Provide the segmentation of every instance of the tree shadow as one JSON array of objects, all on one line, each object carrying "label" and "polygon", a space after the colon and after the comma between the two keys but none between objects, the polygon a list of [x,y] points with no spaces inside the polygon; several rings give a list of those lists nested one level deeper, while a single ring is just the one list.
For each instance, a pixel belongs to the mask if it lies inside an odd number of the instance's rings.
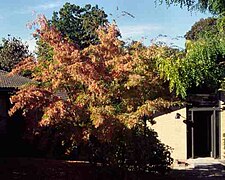
[{"label": "tree shadow", "polygon": [[170,176],[174,178],[175,179],[225,179],[225,167],[223,164],[219,163],[213,163],[211,164],[201,164],[197,165],[193,168],[188,169],[178,170],[173,169],[170,173]]}]

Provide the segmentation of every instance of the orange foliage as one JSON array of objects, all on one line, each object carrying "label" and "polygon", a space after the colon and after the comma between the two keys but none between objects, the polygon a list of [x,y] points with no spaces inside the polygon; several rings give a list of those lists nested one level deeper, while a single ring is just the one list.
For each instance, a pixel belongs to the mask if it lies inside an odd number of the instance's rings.
[{"label": "orange foliage", "polygon": [[[35,60],[27,59],[12,72],[17,73],[25,68],[33,71],[31,76],[35,79],[35,83],[20,90],[11,100],[15,104],[11,111],[12,114],[19,109],[24,109],[24,114],[30,121],[34,121],[30,115],[33,110],[37,109],[43,113],[42,120],[38,122],[40,126],[54,125],[63,121],[70,121],[83,128],[85,133],[82,138],[87,138],[89,130],[86,129],[94,127],[104,129],[111,132],[110,128],[114,129],[113,121],[120,122],[130,127],[139,122],[144,113],[150,118],[157,111],[162,109],[162,107],[168,108],[172,104],[168,90],[163,81],[161,80],[157,71],[156,62],[159,50],[159,47],[153,45],[147,48],[142,46],[138,43],[128,48],[124,47],[122,42],[117,37],[118,31],[116,25],[110,25],[104,28],[100,28],[98,32],[100,43],[96,45],[92,45],[83,50],[79,50],[76,45],[63,38],[59,32],[54,27],[48,26],[46,19],[44,17],[40,17],[37,22],[40,27],[36,32],[40,39],[50,45],[53,49],[53,60]],[[106,127],[102,128],[101,124],[105,124]],[[110,133],[103,137],[110,137]]]}]

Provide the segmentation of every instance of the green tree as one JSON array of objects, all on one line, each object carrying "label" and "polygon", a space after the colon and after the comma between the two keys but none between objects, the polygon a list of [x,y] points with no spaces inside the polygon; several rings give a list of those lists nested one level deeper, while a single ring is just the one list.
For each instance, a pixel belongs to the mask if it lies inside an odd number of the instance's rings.
[{"label": "green tree", "polygon": [[[216,90],[222,87],[222,83],[225,76],[225,68],[224,64],[225,56],[225,48],[224,43],[225,45],[224,26],[224,16],[217,19],[213,18],[209,18],[204,20],[201,20],[195,24],[192,28],[191,33],[195,34],[195,38],[191,39],[192,40],[187,40],[186,45],[186,51],[187,51],[185,59],[186,59],[187,63],[191,62],[195,66],[192,68],[196,68],[195,72],[196,77],[198,77],[198,81],[197,85],[199,90],[207,89],[210,91]],[[193,73],[194,70],[189,69],[189,71]],[[202,29],[202,32],[199,30]]]},{"label": "green tree", "polygon": [[[68,39],[71,42],[77,45],[79,49],[83,49],[87,47],[92,44],[93,45],[97,44],[99,41],[96,31],[100,26],[104,26],[108,22],[107,18],[107,14],[101,9],[99,9],[97,5],[92,7],[89,3],[83,7],[78,6],[74,4],[65,3],[63,7],[58,12],[54,12],[51,20],[48,20],[49,25],[54,26],[60,32],[63,37]],[[46,60],[44,59],[52,60],[53,52],[51,47],[47,43],[42,41],[37,36],[37,56],[41,59]]]},{"label": "green tree", "polygon": [[7,71],[11,71],[14,67],[17,64],[22,60],[27,57],[28,57],[29,53],[28,46],[22,43],[22,40],[14,37],[7,37],[9,38],[4,38],[2,39],[2,43],[0,47],[0,69]]},{"label": "green tree", "polygon": [[225,10],[225,1],[223,0],[155,0],[158,2],[162,3],[164,2],[169,6],[173,4],[176,5],[180,5],[181,9],[183,7],[187,7],[188,10],[198,10],[202,12],[204,12],[208,11],[213,14],[220,14],[224,12]]},{"label": "green tree", "polygon": [[107,17],[107,16],[104,11],[105,10],[99,9],[97,5],[92,7],[89,3],[83,7],[78,6],[74,4],[66,3],[65,4],[59,11],[60,12],[54,12],[52,18],[49,22],[52,25],[56,27],[58,31],[60,31],[63,36],[66,37],[73,42],[78,45],[80,49],[87,47],[91,44],[93,45],[99,42],[98,37],[96,31],[99,27],[99,26],[103,26],[108,22]]},{"label": "green tree", "polygon": [[[213,28],[207,26],[211,20],[207,21],[201,20],[195,24],[190,32],[186,34],[187,38],[185,51],[177,51],[169,49],[163,51],[159,59],[159,66],[161,74],[165,79],[169,81],[171,90],[176,89],[176,92],[184,97],[189,93],[210,93],[214,92],[219,88],[223,87],[225,75],[225,62],[224,64],[225,56],[225,22],[224,17],[222,17],[216,20],[213,20]],[[202,27],[202,33],[200,30]]]},{"label": "green tree", "polygon": [[219,32],[217,26],[217,20],[216,18],[208,17],[210,18],[202,19],[201,19],[192,26],[191,28],[185,35],[186,40],[198,40],[200,38],[204,38],[204,36],[210,36],[208,35],[218,34]]}]

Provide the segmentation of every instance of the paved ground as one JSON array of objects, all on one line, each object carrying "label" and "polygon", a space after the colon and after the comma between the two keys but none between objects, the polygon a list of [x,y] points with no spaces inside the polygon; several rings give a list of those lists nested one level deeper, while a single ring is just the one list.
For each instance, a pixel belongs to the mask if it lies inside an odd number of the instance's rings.
[{"label": "paved ground", "polygon": [[225,161],[216,160],[211,158],[199,158],[197,159],[191,159],[186,161],[182,161],[176,164],[171,172],[171,176],[176,179],[223,179],[225,180]]}]

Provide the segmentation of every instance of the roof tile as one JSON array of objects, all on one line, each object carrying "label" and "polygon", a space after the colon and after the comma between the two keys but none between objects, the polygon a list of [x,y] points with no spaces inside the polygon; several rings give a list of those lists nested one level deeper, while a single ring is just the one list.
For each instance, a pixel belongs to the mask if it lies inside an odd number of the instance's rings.
[{"label": "roof tile", "polygon": [[17,88],[30,82],[31,82],[31,80],[27,78],[17,75],[10,75],[9,77],[8,72],[1,70],[0,71],[0,88]]}]

